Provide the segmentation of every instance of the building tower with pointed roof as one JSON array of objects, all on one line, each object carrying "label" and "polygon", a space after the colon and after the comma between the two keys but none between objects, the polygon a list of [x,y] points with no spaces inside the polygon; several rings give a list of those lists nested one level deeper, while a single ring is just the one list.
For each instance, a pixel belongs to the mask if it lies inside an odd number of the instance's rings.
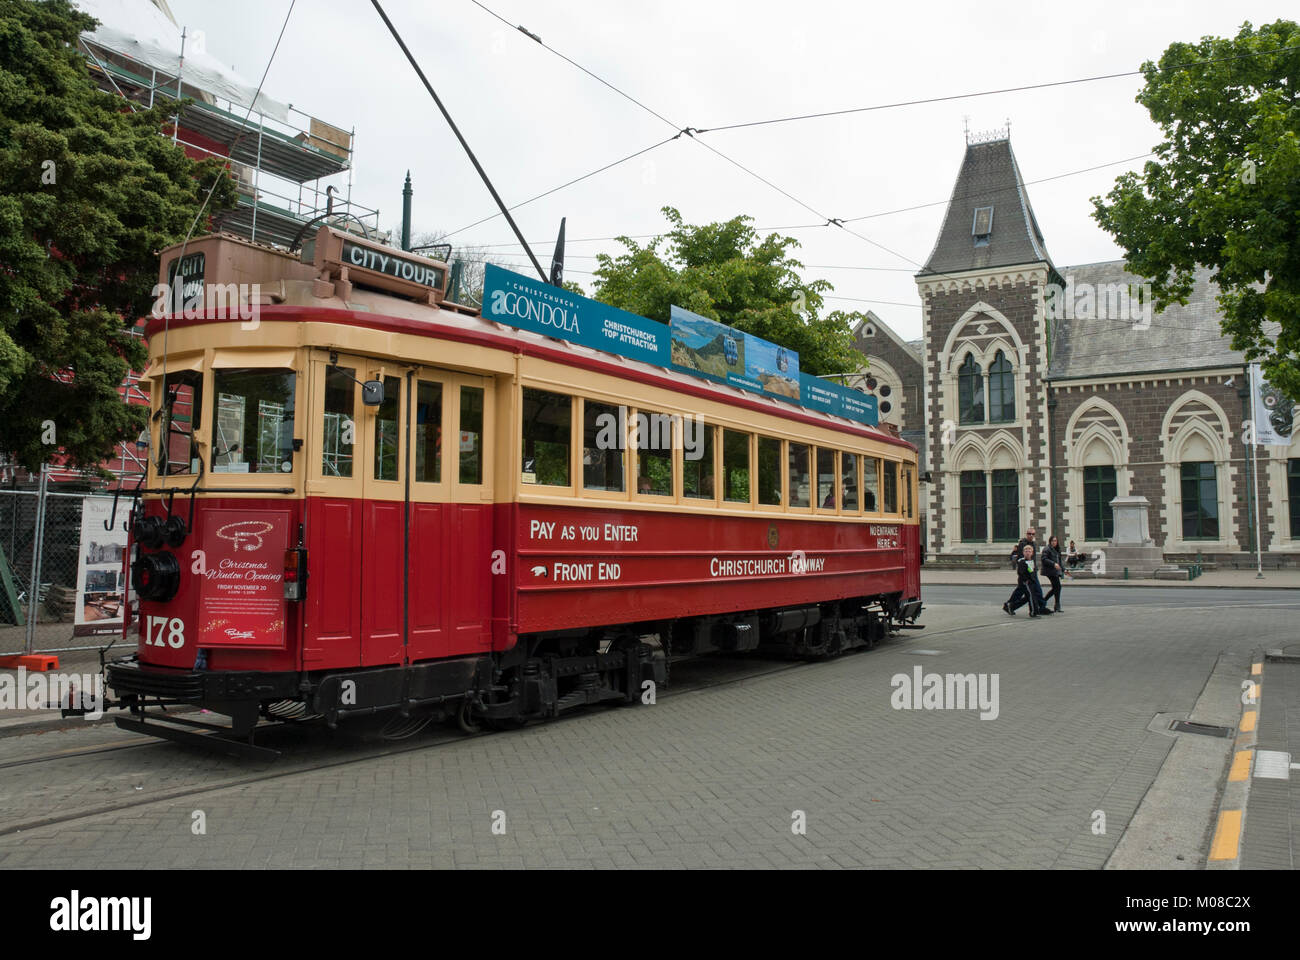
[{"label": "building tower with pointed roof", "polygon": [[1049,517],[1052,494],[1045,381],[1049,364],[1046,301],[1047,286],[1059,280],[1037,222],[1006,130],[982,137],[967,136],[966,149],[939,235],[923,269],[916,276],[923,312],[927,463],[931,473],[927,535],[930,554],[989,551],[993,544],[1016,541],[1028,527]]}]

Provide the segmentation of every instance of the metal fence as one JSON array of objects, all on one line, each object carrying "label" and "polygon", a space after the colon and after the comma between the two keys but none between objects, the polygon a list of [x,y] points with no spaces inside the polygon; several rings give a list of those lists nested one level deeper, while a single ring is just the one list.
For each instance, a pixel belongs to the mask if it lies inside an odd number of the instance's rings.
[{"label": "metal fence", "polygon": [[105,531],[104,522],[111,511],[112,496],[85,492],[59,492],[43,482],[37,490],[0,490],[0,655],[94,649],[108,645],[121,631],[121,619],[127,588],[123,564],[124,534],[127,501],[120,501],[114,531]]}]

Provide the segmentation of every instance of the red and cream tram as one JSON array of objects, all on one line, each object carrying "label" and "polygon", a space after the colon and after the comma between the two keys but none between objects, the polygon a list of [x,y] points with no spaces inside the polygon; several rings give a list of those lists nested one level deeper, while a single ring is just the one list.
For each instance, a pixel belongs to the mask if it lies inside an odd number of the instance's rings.
[{"label": "red and cream tram", "polygon": [[151,464],[131,507],[129,566],[138,607],[125,630],[138,635],[138,653],[107,668],[127,729],[184,739],[196,721],[154,708],[193,704],[232,718],[223,739],[249,741],[258,719],[320,714],[328,721],[383,711],[443,713],[467,726],[511,724],[603,700],[634,701],[678,656],[754,649],[818,658],[874,643],[920,613],[916,450],[886,431],[682,373],[497,323],[445,299],[447,266],[324,227],[299,257],[217,234],[162,252],[160,279],[182,287],[191,302],[150,322]]}]

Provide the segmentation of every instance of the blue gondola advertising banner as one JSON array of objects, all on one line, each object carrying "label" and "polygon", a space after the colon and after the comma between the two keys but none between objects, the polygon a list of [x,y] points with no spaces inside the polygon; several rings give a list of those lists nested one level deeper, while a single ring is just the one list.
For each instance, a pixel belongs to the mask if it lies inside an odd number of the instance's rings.
[{"label": "blue gondola advertising banner", "polygon": [[508,271],[489,263],[485,269],[482,314],[485,318],[536,333],[568,340],[589,347],[659,366],[668,366],[670,357],[668,326]]},{"label": "blue gondola advertising banner", "polygon": [[876,398],[800,371],[798,353],[676,306],[671,306],[671,325],[665,325],[487,263],[485,273],[482,316],[486,319],[663,367],[670,368],[869,425],[878,424]]},{"label": "blue gondola advertising banner", "polygon": [[689,373],[795,403],[800,402],[799,358],[797,353],[679,307],[672,305],[670,326],[672,347],[672,367]]}]

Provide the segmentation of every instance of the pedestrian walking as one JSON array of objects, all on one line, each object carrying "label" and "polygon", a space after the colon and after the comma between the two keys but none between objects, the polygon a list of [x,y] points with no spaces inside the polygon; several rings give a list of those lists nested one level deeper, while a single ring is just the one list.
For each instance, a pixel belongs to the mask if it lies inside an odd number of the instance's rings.
[{"label": "pedestrian walking", "polygon": [[1060,553],[1059,538],[1054,535],[1049,538],[1047,545],[1043,550],[1041,558],[1042,573],[1048,578],[1051,584],[1051,589],[1044,597],[1043,603],[1045,607],[1048,600],[1054,600],[1054,607],[1052,612],[1057,613],[1061,612],[1060,598],[1061,594],[1062,578],[1066,573]]},{"label": "pedestrian walking", "polygon": [[[1025,535],[1017,544],[1011,553],[1010,558],[1013,568],[1019,570],[1019,563],[1025,546],[1034,544],[1036,533],[1035,528],[1031,527],[1026,530]],[[1003,610],[1010,615],[1014,615],[1014,610],[1025,602],[1025,588],[1019,580],[1010,597],[1003,605]]]},{"label": "pedestrian walking", "polygon": [[1013,615],[1015,610],[1022,604],[1028,603],[1031,618],[1050,613],[1044,604],[1042,591],[1038,576],[1039,562],[1036,558],[1033,543],[1027,543],[1023,548],[1021,557],[1017,564],[1019,587],[1022,591],[1022,598],[1003,608]]}]

